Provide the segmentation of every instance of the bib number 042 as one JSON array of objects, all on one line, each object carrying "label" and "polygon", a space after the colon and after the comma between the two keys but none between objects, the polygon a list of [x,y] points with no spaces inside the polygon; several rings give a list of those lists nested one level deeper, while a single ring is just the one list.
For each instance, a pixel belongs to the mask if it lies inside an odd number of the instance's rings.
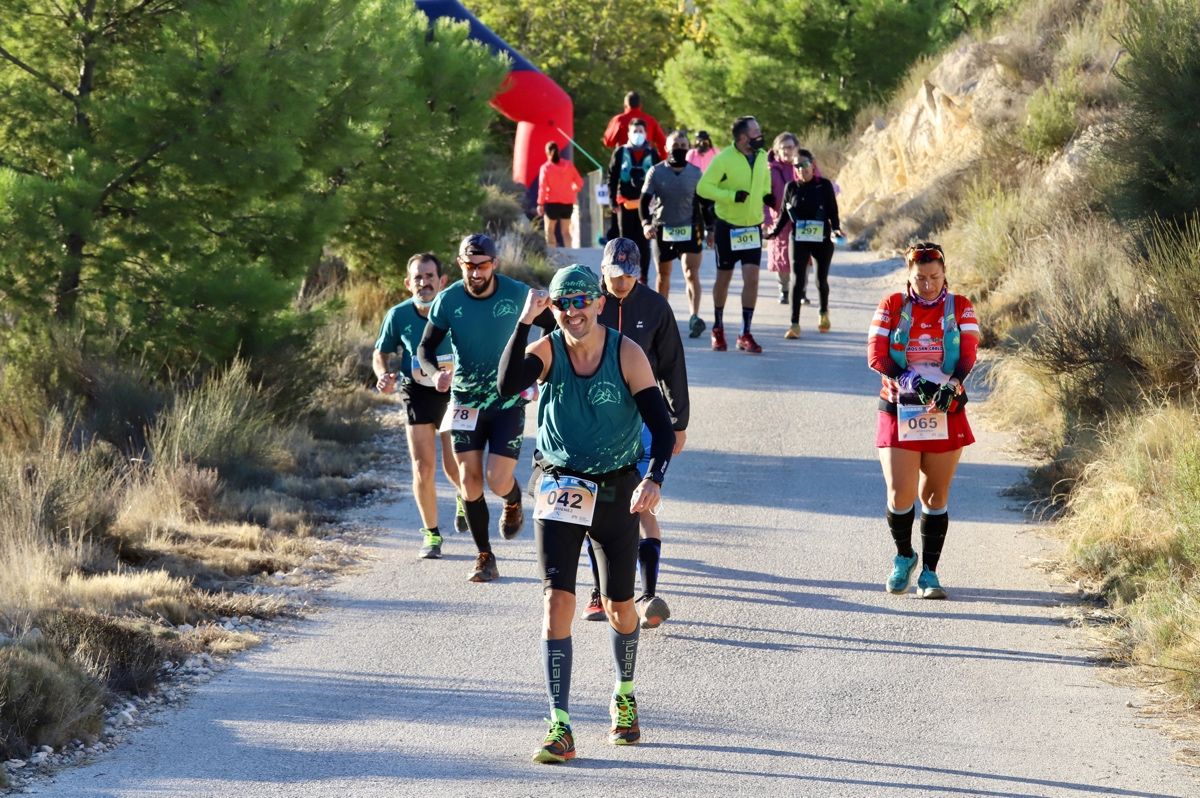
[{"label": "bib number 042", "polygon": [[544,475],[540,480],[534,517],[543,520],[551,520],[590,527],[593,519],[597,492],[597,483],[577,477]]}]

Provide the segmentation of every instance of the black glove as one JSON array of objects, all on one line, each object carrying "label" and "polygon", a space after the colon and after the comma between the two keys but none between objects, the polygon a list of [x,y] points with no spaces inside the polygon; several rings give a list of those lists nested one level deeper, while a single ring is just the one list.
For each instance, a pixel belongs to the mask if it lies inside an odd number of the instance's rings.
[{"label": "black glove", "polygon": [[948,412],[952,404],[957,397],[958,392],[955,386],[948,383],[939,387],[932,397],[932,401],[937,410],[944,412]]},{"label": "black glove", "polygon": [[739,203],[743,203],[747,200],[749,196],[749,192],[742,190],[740,190],[735,193],[735,202]]},{"label": "black glove", "polygon": [[942,388],[939,383],[926,379],[922,377],[918,377],[913,384],[914,391],[921,403],[927,405],[934,401],[939,394]]},{"label": "black glove", "polygon": [[763,196],[764,205],[765,204],[773,208],[777,202],[773,193],[769,193]]}]

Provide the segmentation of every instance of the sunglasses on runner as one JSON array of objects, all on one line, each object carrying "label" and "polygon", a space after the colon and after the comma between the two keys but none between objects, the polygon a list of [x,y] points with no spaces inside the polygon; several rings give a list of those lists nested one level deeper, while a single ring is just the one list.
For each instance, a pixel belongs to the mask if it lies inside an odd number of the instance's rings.
[{"label": "sunglasses on runner", "polygon": [[467,260],[460,261],[462,270],[464,271],[473,270],[483,270],[491,267],[494,263],[494,258],[489,258],[480,262],[465,261]]},{"label": "sunglasses on runner", "polygon": [[920,264],[935,261],[944,261],[944,254],[940,246],[930,242],[926,242],[909,248],[907,255],[907,260],[911,263]]},{"label": "sunglasses on runner", "polygon": [[797,168],[806,168],[812,166],[812,161],[808,160],[801,160],[796,163]]},{"label": "sunglasses on runner", "polygon": [[591,305],[595,298],[587,295],[579,295],[579,296],[555,298],[551,300],[552,304],[557,307],[560,311],[565,312],[572,307],[578,310],[581,310]]}]

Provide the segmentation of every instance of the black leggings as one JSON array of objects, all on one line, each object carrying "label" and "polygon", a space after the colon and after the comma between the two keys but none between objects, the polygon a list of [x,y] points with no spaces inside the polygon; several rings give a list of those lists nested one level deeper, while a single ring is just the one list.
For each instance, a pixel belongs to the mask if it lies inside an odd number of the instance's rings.
[{"label": "black leggings", "polygon": [[[639,517],[629,511],[631,496],[642,479],[635,468],[600,484],[591,527],[535,518],[534,527],[539,569],[542,574],[545,591],[554,588],[574,593],[579,559],[585,534],[591,536],[599,574],[599,587],[602,594],[614,601],[625,601],[633,598],[636,578],[639,538]],[[542,474],[536,467],[530,484],[536,488]]]},{"label": "black leggings", "polygon": [[791,324],[797,324],[799,320],[801,297],[805,294],[807,277],[807,265],[810,255],[815,261],[819,295],[819,311],[827,314],[829,293],[828,276],[835,247],[831,239],[821,242],[792,242],[791,255],[793,278],[791,294]]},{"label": "black leggings", "polygon": [[641,218],[638,209],[629,209],[622,207],[619,212],[618,219],[618,226],[621,237],[631,240],[637,245],[640,256],[640,271],[639,282],[647,284],[651,261],[650,245],[644,234]]}]

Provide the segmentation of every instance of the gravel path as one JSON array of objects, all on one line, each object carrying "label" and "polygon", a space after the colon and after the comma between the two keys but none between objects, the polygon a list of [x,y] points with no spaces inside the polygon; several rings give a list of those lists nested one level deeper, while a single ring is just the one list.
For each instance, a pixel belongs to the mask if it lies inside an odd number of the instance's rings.
[{"label": "gravel path", "polygon": [[[1048,546],[998,492],[1021,478],[1022,465],[1007,458],[975,414],[978,444],[968,449],[952,492],[950,533],[940,571],[952,600],[932,603],[883,591],[891,557],[873,438],[877,377],[865,369],[865,330],[897,264],[839,251],[833,267],[833,333],[817,336],[814,310],[806,307],[802,341],[784,341],[785,309],[774,302],[775,277],[764,272],[756,330],[764,355],[709,352],[706,338],[686,341],[694,404],[688,449],[673,465],[666,490],[664,562],[660,586],[675,618],[643,636],[637,678],[644,744],[627,749],[606,745],[607,702],[613,678],[604,624],[577,622],[572,712],[580,759],[554,768],[527,761],[544,732],[545,703],[539,655],[540,589],[530,528],[517,541],[496,543],[502,580],[487,586],[464,581],[473,556],[468,536],[449,533],[442,561],[417,561],[419,520],[407,493],[355,512],[361,522],[386,527],[369,570],[345,579],[327,595],[330,606],[285,639],[246,656],[120,750],[41,787],[41,794],[59,796],[534,796],[1004,796],[1196,796],[1200,791],[1194,772],[1171,761],[1172,743],[1138,716],[1139,693],[1107,684],[1088,657],[1083,636],[1065,623],[1069,594],[1028,563]],[[674,305],[686,321],[678,274]],[[578,257],[597,265],[596,249]]]}]

